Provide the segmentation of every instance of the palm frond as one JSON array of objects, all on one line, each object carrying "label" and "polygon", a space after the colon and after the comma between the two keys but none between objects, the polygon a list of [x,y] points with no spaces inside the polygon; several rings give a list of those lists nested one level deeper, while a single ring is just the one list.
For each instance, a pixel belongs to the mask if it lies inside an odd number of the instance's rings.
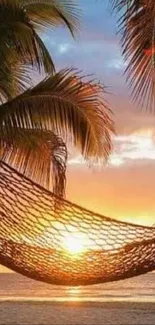
[{"label": "palm frond", "polygon": [[7,54],[7,60],[9,63],[9,65],[4,65],[2,61],[0,61],[0,102],[2,103],[8,100],[10,100],[14,97],[22,93],[28,89],[32,84],[30,76],[30,71],[31,71],[30,67],[17,58],[15,51],[12,49],[8,49]]},{"label": "palm frond", "polygon": [[60,137],[51,132],[39,130],[28,129],[24,129],[16,128],[11,130],[12,138],[9,138],[4,127],[1,133],[0,138],[0,155],[1,159],[13,167],[17,170],[33,180],[39,184],[49,189],[52,185],[54,193],[58,195],[63,196],[65,192],[65,185],[66,181],[65,174],[66,170],[67,152],[66,146]]},{"label": "palm frond", "polygon": [[26,11],[18,2],[18,0],[4,0],[0,2],[0,22],[1,20],[0,29],[0,38],[1,44],[0,57],[0,61],[8,68],[10,63],[7,59],[7,53],[8,49],[13,49],[14,55],[16,54],[18,59],[33,66],[37,66],[39,69],[44,68],[46,73],[47,72],[53,73],[54,69],[54,65],[52,60],[44,44],[40,38],[37,34],[28,16]]},{"label": "palm frond", "polygon": [[133,0],[110,0],[111,6],[112,4],[112,9],[115,10],[119,11],[123,9],[125,6],[125,8],[132,4],[133,2]]},{"label": "palm frond", "polygon": [[[116,10],[115,11],[123,13],[122,12],[124,11],[124,13],[131,10],[138,10],[138,8],[139,8],[146,3],[146,0],[110,0],[112,6],[112,10]],[[147,3],[151,2],[153,0],[148,0]]]},{"label": "palm frond", "polygon": [[80,11],[77,4],[74,0],[22,0],[18,0],[20,4],[24,6],[28,15],[36,30],[40,30],[43,31],[45,27],[46,28],[50,28],[52,26],[65,25],[70,31],[74,37],[74,33],[78,30],[80,17]]},{"label": "palm frond", "polygon": [[[53,74],[55,70],[53,61],[48,51],[39,35],[37,33],[39,30],[43,31],[44,27],[50,28],[51,27],[64,24],[68,27],[72,34],[76,31],[76,27],[78,24],[78,10],[76,4],[70,0],[66,1],[62,0],[47,0],[43,1],[39,0],[0,0],[0,42],[1,46],[0,53],[0,100],[2,101],[4,97],[9,100],[12,96],[12,90],[14,93],[15,87],[17,90],[17,96],[20,92],[25,90],[25,84],[28,80],[27,70],[27,66],[36,67],[39,71],[43,71],[46,74]],[[17,70],[17,62],[20,63]],[[11,87],[14,83],[14,89]],[[20,81],[20,76],[22,80]]]},{"label": "palm frond", "polygon": [[87,82],[77,73],[71,70],[66,69],[59,72],[52,76],[47,78],[36,86],[13,100],[0,106],[0,132],[2,127],[5,127],[7,131],[8,137],[12,137],[11,130],[12,128],[28,128],[50,130],[59,135],[66,141],[72,141],[73,144],[78,147],[83,155],[87,159],[106,159],[111,151],[112,147],[111,140],[111,135],[114,131],[114,125],[111,116],[112,114],[104,100],[105,91],[104,87],[92,81]]},{"label": "palm frond", "polygon": [[114,9],[121,13],[119,23],[121,34],[121,41],[123,49],[123,55],[127,63],[127,67],[125,71],[127,76],[127,80],[132,91],[132,96],[141,106],[145,106],[147,109],[151,110],[155,108],[155,0],[112,0]]}]

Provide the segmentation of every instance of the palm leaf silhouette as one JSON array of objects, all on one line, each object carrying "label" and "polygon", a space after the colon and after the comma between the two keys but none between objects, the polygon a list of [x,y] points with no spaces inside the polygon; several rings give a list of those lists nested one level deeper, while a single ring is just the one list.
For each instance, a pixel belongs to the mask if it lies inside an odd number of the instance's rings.
[{"label": "palm leaf silhouette", "polygon": [[84,82],[80,75],[76,74],[71,70],[66,69],[59,72],[52,76],[48,77],[33,88],[28,90],[23,94],[8,102],[0,106],[0,129],[2,133],[4,126],[7,131],[8,138],[12,138],[12,129],[17,128],[24,128],[50,130],[59,135],[66,141],[71,141],[74,145],[78,147],[86,159],[106,159],[111,151],[111,135],[114,131],[114,125],[111,116],[111,111],[105,103],[103,96],[105,92],[104,87],[92,82]]},{"label": "palm leaf silhouette", "polygon": [[78,26],[78,7],[70,0],[66,1],[50,0],[42,1],[6,0],[0,0],[0,38],[1,42],[0,59],[4,66],[5,67],[10,68],[10,60],[7,60],[7,55],[8,49],[13,49],[14,55],[16,54],[17,58],[38,68],[39,70],[44,69],[45,73],[50,73],[54,72],[54,65],[49,53],[38,33],[44,29],[44,27],[48,28],[54,26],[63,25],[67,26],[73,35],[76,28],[76,23]]},{"label": "palm leaf silhouette", "polygon": [[125,71],[127,75],[127,80],[132,91],[133,98],[148,109],[153,111],[155,104],[155,4],[154,0],[131,0],[112,0],[113,9],[120,13],[119,25],[122,36],[121,40],[123,49],[123,53],[125,60],[127,63],[127,67]]},{"label": "palm leaf silhouette", "polygon": [[67,149],[65,144],[60,137],[49,131],[45,131],[37,129],[24,129],[18,128],[12,129],[12,138],[8,138],[7,132],[4,128],[0,136],[0,151],[1,159],[34,181],[49,189],[52,185],[54,193],[64,196],[65,190],[66,177],[65,175],[66,169],[67,153]]}]

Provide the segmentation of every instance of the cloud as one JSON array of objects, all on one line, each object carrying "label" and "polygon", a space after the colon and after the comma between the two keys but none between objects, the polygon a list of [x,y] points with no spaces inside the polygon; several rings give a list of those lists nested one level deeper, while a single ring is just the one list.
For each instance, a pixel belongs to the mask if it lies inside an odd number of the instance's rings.
[{"label": "cloud", "polygon": [[155,160],[155,151],[154,134],[154,130],[155,132],[154,128],[153,130],[144,130],[139,133],[137,133],[129,135],[125,135],[117,136],[114,141],[114,151],[112,155],[111,156],[110,163],[117,166],[120,165],[127,163],[133,163],[133,161],[147,160]]},{"label": "cloud", "polygon": [[81,32],[77,36],[74,41],[69,34],[65,30],[60,28],[53,31],[44,36],[43,36],[47,46],[53,57],[55,62],[58,67],[62,67],[68,65],[77,67],[84,70],[88,73],[93,73],[100,78],[107,77],[107,75],[111,74],[111,70],[113,69],[122,71],[123,67],[123,61],[120,53],[120,49],[118,37],[116,37],[115,32],[111,27],[111,24],[109,23],[109,19],[112,21],[105,13],[104,4],[98,4],[97,9],[93,2],[90,2],[86,4],[81,3],[81,5],[84,10],[84,14],[83,21],[85,22],[85,26],[81,27]]},{"label": "cloud", "polygon": [[[133,163],[138,161],[138,163],[151,160],[155,160],[155,149],[154,134],[155,130],[153,129],[145,130],[145,128],[142,132],[142,130],[136,133],[128,135],[122,135],[116,136],[113,140],[114,148],[113,152],[110,157],[108,164],[107,163],[106,168],[117,167],[117,168],[123,165],[124,164],[133,164]],[[78,155],[77,156],[70,158],[68,164],[71,165],[85,165],[86,163],[82,157],[82,156]],[[100,167],[97,163],[96,167]]]},{"label": "cloud", "polygon": [[122,55],[118,55],[118,59],[115,55],[115,58],[108,61],[107,66],[109,68],[119,70],[124,70],[127,64],[123,62],[123,60],[121,56]]},{"label": "cloud", "polygon": [[58,51],[61,55],[62,54],[66,53],[70,50],[71,46],[69,43],[65,43],[63,44],[64,43],[58,45]]}]

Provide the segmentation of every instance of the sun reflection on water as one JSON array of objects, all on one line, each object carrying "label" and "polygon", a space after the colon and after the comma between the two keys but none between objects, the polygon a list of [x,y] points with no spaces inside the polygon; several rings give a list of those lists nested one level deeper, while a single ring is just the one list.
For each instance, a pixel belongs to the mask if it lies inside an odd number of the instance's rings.
[{"label": "sun reflection on water", "polygon": [[80,301],[81,299],[81,297],[82,291],[80,287],[69,287],[71,288],[67,288],[66,291],[67,296],[69,300],[74,301]]}]

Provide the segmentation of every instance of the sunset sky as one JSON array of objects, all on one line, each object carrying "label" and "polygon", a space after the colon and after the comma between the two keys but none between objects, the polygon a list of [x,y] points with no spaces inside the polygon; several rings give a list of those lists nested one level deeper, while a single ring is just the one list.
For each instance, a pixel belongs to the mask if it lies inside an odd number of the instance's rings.
[{"label": "sunset sky", "polygon": [[44,39],[54,59],[57,69],[68,66],[76,67],[81,70],[86,74],[90,73],[103,82],[111,93],[107,98],[113,110],[116,126],[117,136],[113,139],[114,149],[108,165],[99,170],[95,168],[91,169],[86,166],[78,155],[69,161],[67,191],[68,198],[86,207],[110,216],[121,218],[140,223],[152,225],[155,221],[155,141],[154,132],[155,116],[145,112],[141,107],[136,107],[132,102],[123,73],[125,66],[121,53],[119,38],[116,34],[116,18],[111,15],[109,1],[81,0],[80,3],[82,11],[82,20],[83,24],[80,32],[76,40],[72,39],[67,31],[59,29],[44,35]]},{"label": "sunset sky", "polygon": [[123,73],[125,66],[122,59],[118,36],[116,36],[116,18],[111,15],[109,1],[81,0],[82,18],[83,25],[79,34],[76,40],[72,39],[67,31],[59,29],[44,35],[44,39],[54,59],[57,69],[64,67],[76,67],[84,72],[84,74],[92,73],[95,77],[104,82],[108,89],[112,94],[107,97],[109,103],[113,110],[116,126],[117,136],[113,139],[114,149],[108,165],[100,169],[96,168],[90,169],[82,162],[79,154],[69,161],[67,189],[67,197],[72,200],[86,207],[110,216],[116,217],[139,223],[152,225],[155,221],[155,141],[154,132],[155,116],[144,112],[141,107],[134,106],[129,94]]}]

